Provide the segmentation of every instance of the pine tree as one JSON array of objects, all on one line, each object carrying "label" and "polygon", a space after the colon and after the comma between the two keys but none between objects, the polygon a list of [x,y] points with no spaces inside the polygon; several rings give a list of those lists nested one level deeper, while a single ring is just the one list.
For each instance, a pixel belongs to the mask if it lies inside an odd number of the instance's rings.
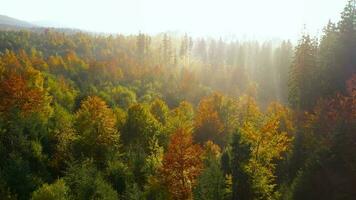
[{"label": "pine tree", "polygon": [[337,51],[338,33],[335,24],[329,21],[327,25],[324,29],[324,34],[321,39],[319,55],[318,60],[318,64],[320,67],[320,75],[321,95],[324,97],[331,95],[336,91],[338,86],[337,82],[339,77],[335,76],[340,72],[338,72],[337,57]]},{"label": "pine tree", "polygon": [[232,147],[231,153],[232,155],[231,165],[232,175],[232,184],[233,182],[232,189],[233,193],[232,194],[232,199],[247,200],[253,199],[251,178],[246,171],[245,167],[249,161],[251,155],[250,146],[247,142],[242,141],[241,136],[239,132],[238,132],[233,135],[231,147]]},{"label": "pine tree", "polygon": [[350,78],[353,73],[356,73],[356,14],[356,0],[349,0],[348,3],[341,14],[341,21],[339,21],[337,28],[339,32],[338,42],[337,61],[338,64],[337,69],[338,73],[337,78],[338,82],[336,83],[338,87],[337,89],[346,93],[345,88],[345,82]]},{"label": "pine tree", "polygon": [[165,33],[163,37],[162,44],[162,50],[163,64],[169,66],[171,63],[173,56],[172,46],[171,39],[169,35]]},{"label": "pine tree", "polygon": [[310,109],[316,101],[317,93],[318,89],[318,84],[316,81],[318,76],[317,65],[317,52],[318,48],[316,40],[311,38],[309,35],[303,35],[299,43],[295,49],[295,53],[292,64],[290,73],[289,82],[289,91],[288,98],[290,103],[292,107],[299,109]]}]

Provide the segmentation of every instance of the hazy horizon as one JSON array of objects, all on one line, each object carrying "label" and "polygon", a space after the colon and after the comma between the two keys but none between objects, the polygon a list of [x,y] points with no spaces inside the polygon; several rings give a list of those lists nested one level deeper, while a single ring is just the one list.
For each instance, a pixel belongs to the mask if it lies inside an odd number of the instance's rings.
[{"label": "hazy horizon", "polygon": [[0,10],[2,14],[30,22],[43,22],[62,25],[71,28],[77,28],[89,31],[108,33],[115,33],[134,34],[141,32],[152,34],[169,31],[188,33],[194,36],[233,36],[255,38],[263,38],[298,39],[305,25],[308,32],[314,35],[321,33],[323,27],[329,21],[338,21],[340,13],[348,0],[276,0],[268,1],[254,0],[250,1],[234,0],[210,0],[206,1],[198,0],[191,2],[187,0],[176,1],[170,0],[155,0],[151,1],[137,0],[128,1],[118,0],[87,1],[81,0],[73,2],[68,0],[56,1],[37,0],[31,1],[13,0],[3,2],[4,10]]}]

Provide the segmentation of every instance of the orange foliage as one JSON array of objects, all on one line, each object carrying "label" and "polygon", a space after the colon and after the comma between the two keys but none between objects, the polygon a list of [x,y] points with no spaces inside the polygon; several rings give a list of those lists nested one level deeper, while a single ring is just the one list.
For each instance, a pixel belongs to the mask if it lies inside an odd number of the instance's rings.
[{"label": "orange foliage", "polygon": [[196,137],[198,141],[205,141],[213,139],[217,139],[215,138],[220,136],[219,135],[223,133],[224,129],[224,125],[219,115],[219,109],[222,103],[222,95],[218,94],[213,94],[213,95],[205,98],[201,100],[198,107],[197,114],[195,120],[195,126],[197,130]]},{"label": "orange foliage", "polygon": [[[317,143],[321,142],[323,145],[327,146],[331,144],[332,138],[335,131],[340,128],[340,126],[344,128],[343,133],[345,136],[352,138],[351,140],[355,140],[356,136],[350,129],[346,129],[345,127],[353,127],[356,121],[356,75],[353,75],[351,79],[347,81],[347,90],[349,94],[346,96],[338,94],[332,99],[320,100],[312,112],[305,113],[304,127],[307,133],[312,135],[311,137],[320,138],[315,141]],[[322,133],[322,135],[313,135],[317,133]]]},{"label": "orange foliage", "polygon": [[76,123],[79,129],[79,130],[83,130],[81,133],[83,136],[88,138],[91,145],[97,144],[98,145],[116,145],[119,139],[119,135],[116,129],[116,120],[115,116],[113,112],[106,104],[102,99],[96,96],[90,96],[82,102],[79,110],[77,111],[76,116],[77,118]]},{"label": "orange foliage", "polygon": [[[346,82],[347,90],[350,96],[356,97],[356,73],[354,74],[353,74],[351,78]],[[355,98],[354,99],[355,101]]]},{"label": "orange foliage", "polygon": [[1,98],[0,107],[0,112],[7,112],[13,109],[20,109],[21,113],[25,115],[34,112],[40,112],[45,102],[45,95],[44,91],[38,88],[33,88],[29,87],[27,82],[21,75],[11,74],[0,83],[0,100]]},{"label": "orange foliage", "polygon": [[[320,100],[312,111],[305,113],[304,117],[302,133],[305,141],[302,145],[306,152],[310,152],[317,151],[321,149],[329,149],[333,158],[338,160],[338,165],[343,167],[344,172],[354,172],[356,164],[356,144],[356,77],[354,74],[351,79],[347,83],[347,87],[348,95],[337,94],[334,98],[328,99]],[[329,173],[333,173],[332,169]]]},{"label": "orange foliage", "polygon": [[192,190],[196,183],[197,178],[201,172],[203,167],[202,156],[203,152],[202,148],[198,145],[192,143],[192,138],[189,132],[183,129],[178,129],[172,136],[167,152],[164,156],[163,163],[161,171],[165,182],[171,195],[173,200],[183,200],[192,199]]},{"label": "orange foliage", "polygon": [[205,156],[210,156],[210,155],[215,157],[216,159],[221,153],[221,148],[217,145],[213,143],[213,142],[209,140],[210,141],[207,141],[204,145]]},{"label": "orange foliage", "polygon": [[333,99],[324,101],[319,103],[319,106],[323,106],[323,103],[326,108],[326,114],[321,117],[323,117],[330,121],[334,124],[338,121],[336,120],[341,120],[351,122],[355,120],[356,120],[356,75],[352,75],[354,76],[348,81],[347,82],[347,89],[349,93],[348,96],[344,96],[339,94],[334,98]]}]

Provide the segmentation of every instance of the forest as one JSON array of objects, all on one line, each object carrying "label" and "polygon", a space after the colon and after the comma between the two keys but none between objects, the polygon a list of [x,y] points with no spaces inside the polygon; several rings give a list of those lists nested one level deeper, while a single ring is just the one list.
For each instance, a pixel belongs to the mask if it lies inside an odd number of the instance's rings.
[{"label": "forest", "polygon": [[356,15],[355,0],[349,0],[341,13],[339,21],[326,23],[320,38],[304,32],[295,45],[290,41],[227,40],[214,38],[192,37],[187,34],[179,35],[167,32],[155,35],[141,33],[134,35],[107,35],[76,31],[72,32],[58,31],[54,28],[39,30],[0,30],[0,200],[80,200],[84,199],[109,200],[276,200],[356,199]]}]

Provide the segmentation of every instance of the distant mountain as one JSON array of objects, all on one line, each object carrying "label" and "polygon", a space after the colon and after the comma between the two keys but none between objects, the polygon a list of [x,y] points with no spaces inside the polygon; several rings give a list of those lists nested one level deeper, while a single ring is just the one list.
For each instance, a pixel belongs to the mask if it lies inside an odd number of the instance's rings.
[{"label": "distant mountain", "polygon": [[39,26],[44,27],[59,28],[65,28],[69,27],[65,25],[58,22],[45,20],[42,20],[38,21],[32,21],[31,23],[36,25]]},{"label": "distant mountain", "polygon": [[0,31],[10,31],[27,30],[29,31],[40,32],[48,29],[52,29],[58,32],[62,32],[70,34],[72,34],[80,32],[85,32],[89,33],[89,32],[74,28],[66,28],[65,26],[58,23],[53,22],[49,21],[45,21],[29,22],[17,19],[3,15],[0,15]]},{"label": "distant mountain", "polygon": [[37,27],[37,26],[28,22],[21,20],[9,17],[4,15],[0,15],[0,27],[11,28],[11,27],[18,28],[32,28]]}]

